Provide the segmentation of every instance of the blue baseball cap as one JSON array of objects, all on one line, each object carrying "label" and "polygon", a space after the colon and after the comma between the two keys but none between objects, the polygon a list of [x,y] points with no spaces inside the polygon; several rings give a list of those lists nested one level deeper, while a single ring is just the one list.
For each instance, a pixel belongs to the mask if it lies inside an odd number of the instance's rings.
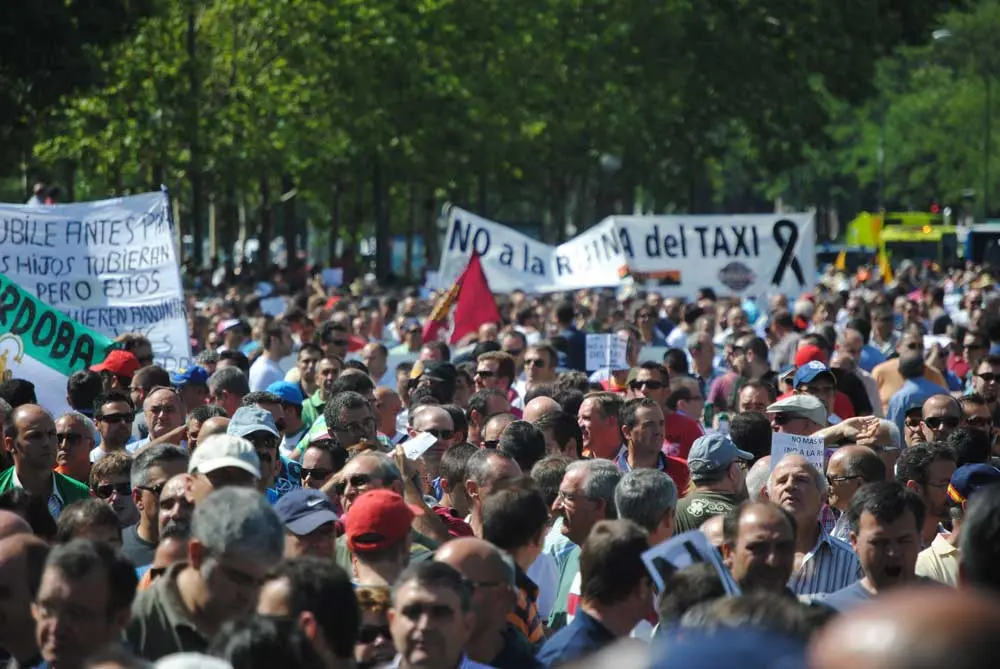
[{"label": "blue baseball cap", "polygon": [[335,522],[340,519],[327,495],[319,490],[304,488],[297,488],[288,492],[279,499],[274,507],[275,511],[288,531],[299,536],[308,535],[327,523]]},{"label": "blue baseball cap", "polygon": [[227,434],[245,438],[249,434],[262,431],[267,432],[280,439],[281,435],[277,429],[272,415],[270,412],[255,406],[239,407],[233,415],[227,428]]},{"label": "blue baseball cap", "polygon": [[172,385],[179,388],[188,385],[206,385],[209,377],[207,370],[200,366],[196,365],[190,367],[181,369],[170,373],[170,381]]},{"label": "blue baseball cap", "polygon": [[821,362],[817,361],[810,361],[799,367],[796,371],[793,380],[793,387],[797,388],[801,385],[810,383],[821,375],[825,374],[829,376],[830,380],[836,383],[836,380],[830,368]]},{"label": "blue baseball cap", "polygon": [[688,455],[688,465],[693,478],[697,478],[701,474],[713,473],[730,466],[735,460],[740,459],[747,461],[753,460],[753,454],[739,449],[729,437],[720,433],[712,433],[701,436],[694,441]]},{"label": "blue baseball cap", "polygon": [[947,491],[949,499],[957,505],[965,504],[973,494],[986,487],[1000,482],[1000,470],[990,465],[979,463],[981,464],[966,464],[958,468],[951,478]]},{"label": "blue baseball cap", "polygon": [[269,385],[266,389],[266,391],[277,395],[283,403],[300,406],[304,402],[305,398],[298,384],[285,381],[278,381]]}]

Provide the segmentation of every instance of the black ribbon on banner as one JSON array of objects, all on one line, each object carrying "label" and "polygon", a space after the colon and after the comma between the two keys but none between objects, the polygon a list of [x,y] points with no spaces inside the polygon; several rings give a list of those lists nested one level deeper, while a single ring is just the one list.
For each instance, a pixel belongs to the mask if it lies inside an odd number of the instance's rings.
[{"label": "black ribbon on banner", "polygon": [[800,264],[795,254],[799,233],[798,227],[794,222],[787,220],[780,220],[773,225],[773,235],[776,242],[783,252],[771,283],[780,286],[785,273],[790,266],[800,286],[805,288],[805,278]]}]

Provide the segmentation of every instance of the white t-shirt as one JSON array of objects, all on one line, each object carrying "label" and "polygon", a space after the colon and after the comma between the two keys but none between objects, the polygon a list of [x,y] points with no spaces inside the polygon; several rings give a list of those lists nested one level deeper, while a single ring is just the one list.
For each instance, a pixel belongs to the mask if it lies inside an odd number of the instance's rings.
[{"label": "white t-shirt", "polygon": [[284,380],[285,373],[277,362],[273,361],[262,355],[256,359],[249,369],[249,386],[251,392],[264,391],[272,383]]}]

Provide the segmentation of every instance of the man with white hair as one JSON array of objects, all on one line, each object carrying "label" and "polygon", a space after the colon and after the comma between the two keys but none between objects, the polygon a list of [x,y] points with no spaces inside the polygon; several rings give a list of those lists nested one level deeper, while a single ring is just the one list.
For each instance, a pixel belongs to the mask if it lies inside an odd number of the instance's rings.
[{"label": "man with white hair", "polygon": [[173,565],[148,589],[139,593],[133,604],[131,621],[126,630],[127,643],[140,656],[148,660],[155,660],[175,652],[202,652],[207,648],[209,640],[227,620],[251,613],[256,605],[258,592],[269,571],[281,561],[284,547],[284,528],[278,516],[263,495],[250,488],[229,487],[214,492],[197,506],[193,516],[187,561]]},{"label": "man with white hair", "polygon": [[89,481],[90,465],[90,451],[95,448],[97,433],[93,422],[85,415],[77,411],[71,411],[59,417],[56,421],[56,432],[57,444],[56,461],[57,465],[55,471],[70,477],[78,481],[85,482]]},{"label": "man with white hair", "polygon": [[811,595],[831,593],[854,583],[861,575],[860,563],[852,548],[847,544],[831,536],[819,522],[819,514],[827,494],[826,480],[803,456],[786,454],[775,466],[768,482],[768,497],[791,514],[796,522],[795,555],[794,569],[788,587],[797,595]]}]

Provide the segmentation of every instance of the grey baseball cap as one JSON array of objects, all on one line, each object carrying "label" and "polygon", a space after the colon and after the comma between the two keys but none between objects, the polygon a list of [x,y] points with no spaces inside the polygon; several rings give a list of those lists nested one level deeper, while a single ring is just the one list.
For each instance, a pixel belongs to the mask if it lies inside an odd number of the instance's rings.
[{"label": "grey baseball cap", "polygon": [[706,474],[727,468],[737,459],[749,461],[753,460],[754,455],[738,448],[728,436],[718,433],[703,435],[694,441],[689,452],[687,461],[692,477],[697,478],[699,474]]},{"label": "grey baseball cap", "polygon": [[821,401],[811,395],[805,394],[793,394],[770,405],[766,408],[765,413],[791,413],[808,419],[821,426],[826,426],[828,422],[827,410]]},{"label": "grey baseball cap", "polygon": [[245,438],[249,434],[261,431],[266,432],[280,439],[281,435],[277,429],[272,414],[268,411],[255,406],[247,406],[238,408],[233,415],[227,428],[227,434]]}]

